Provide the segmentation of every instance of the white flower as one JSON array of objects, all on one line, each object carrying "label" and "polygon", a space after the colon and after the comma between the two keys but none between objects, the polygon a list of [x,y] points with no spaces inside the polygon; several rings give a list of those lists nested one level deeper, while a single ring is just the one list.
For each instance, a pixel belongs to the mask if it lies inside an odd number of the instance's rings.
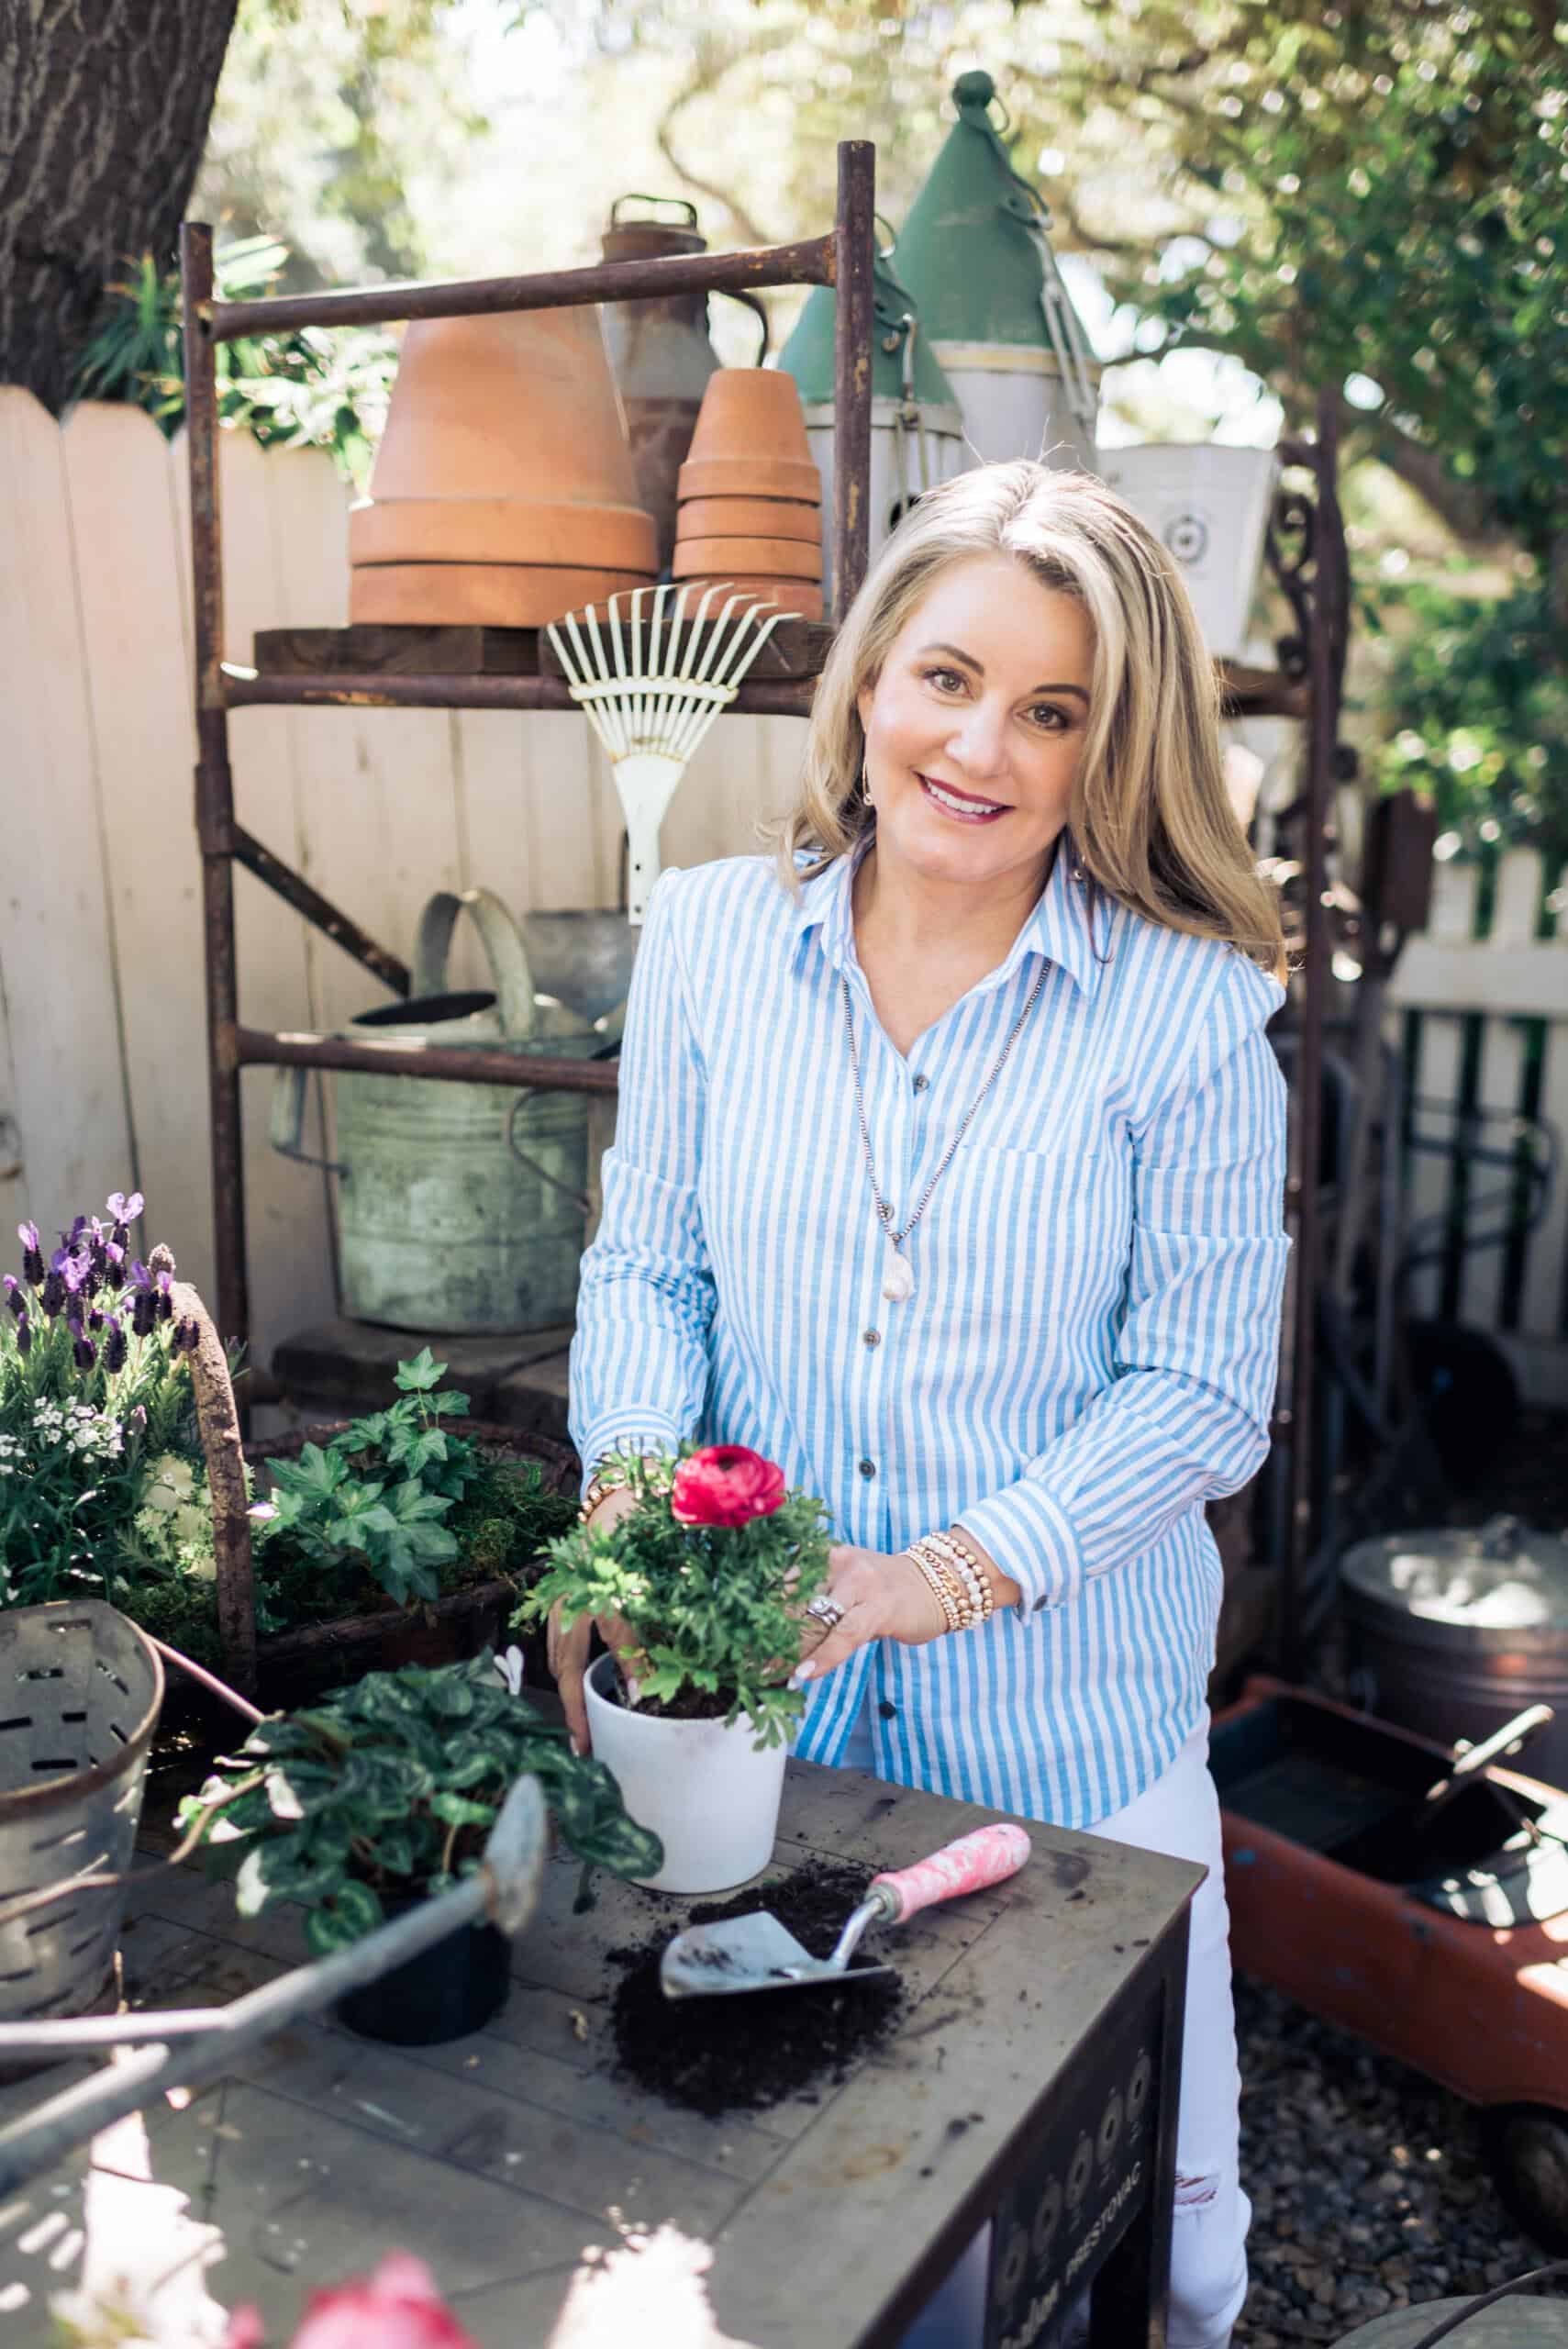
[{"label": "white flower", "polygon": [[525,1660],[522,1652],[517,1646],[513,1645],[494,1658],[495,1668],[514,1698],[521,1694],[524,1680]]},{"label": "white flower", "polygon": [[190,1504],[195,1491],[195,1473],[191,1464],[172,1454],[165,1454],[151,1465],[149,1484],[144,1496],[144,1506],[167,1513],[172,1513]]},{"label": "white flower", "polygon": [[216,1559],[210,1554],[190,1561],[185,1570],[191,1578],[207,1581],[216,1581]]}]

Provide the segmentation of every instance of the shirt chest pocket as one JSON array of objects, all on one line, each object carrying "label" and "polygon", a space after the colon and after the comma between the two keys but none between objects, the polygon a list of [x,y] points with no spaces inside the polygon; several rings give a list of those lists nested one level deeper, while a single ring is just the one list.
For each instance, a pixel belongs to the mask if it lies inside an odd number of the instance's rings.
[{"label": "shirt chest pocket", "polygon": [[1066,1328],[1113,1312],[1121,1296],[1130,1248],[1131,1154],[1086,1117],[1032,1138],[1029,1146],[966,1141],[940,1181],[910,1244],[918,1277],[940,1283],[965,1322],[984,1321],[997,1336],[1011,1333],[1022,1341],[1048,1332],[1060,1344]]}]

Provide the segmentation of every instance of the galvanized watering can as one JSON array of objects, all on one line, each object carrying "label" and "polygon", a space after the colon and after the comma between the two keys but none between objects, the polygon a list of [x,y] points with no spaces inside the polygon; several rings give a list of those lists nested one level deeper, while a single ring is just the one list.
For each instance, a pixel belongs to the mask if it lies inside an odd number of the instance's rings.
[{"label": "galvanized watering can", "polygon": [[[510,1332],[554,1327],[573,1319],[588,1207],[588,1096],[347,1072],[336,1077],[336,1159],[341,1308],[353,1319],[432,1333]],[[359,1014],[340,1034],[397,1044],[482,1045],[518,1056],[593,1056],[606,1051],[609,1020],[596,1026],[535,992],[521,932],[506,906],[487,890],[432,896],[419,921],[409,999]],[[458,915],[473,918],[495,979],[495,992],[449,992],[446,960]],[[306,1070],[293,1067],[276,1073],[271,1140],[283,1153],[301,1160]]]}]

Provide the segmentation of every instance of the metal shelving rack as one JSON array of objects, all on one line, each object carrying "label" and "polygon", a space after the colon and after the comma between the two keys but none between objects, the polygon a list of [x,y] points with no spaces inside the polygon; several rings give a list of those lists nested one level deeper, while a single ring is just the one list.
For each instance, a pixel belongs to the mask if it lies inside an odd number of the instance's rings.
[{"label": "metal shelving rack", "polygon": [[[503,1056],[451,1046],[403,1053],[332,1037],[274,1033],[242,1023],[238,996],[233,868],[242,866],[396,994],[409,991],[407,966],[237,821],[228,741],[231,711],[275,705],[533,710],[573,707],[565,682],[543,656],[507,674],[392,671],[329,665],[266,672],[224,662],[216,351],[222,341],[295,329],[482,315],[676,294],[828,284],[837,296],[834,494],[835,619],[841,618],[865,574],[869,536],[874,162],[871,142],[840,143],[834,228],[823,237],[773,248],[610,262],[568,271],[462,282],[396,284],[229,303],[214,299],[212,229],[191,222],[181,232],[195,659],[195,819],[202,862],[217,1323],[228,1339],[243,1341],[250,1330],[239,1074],[247,1066],[297,1065],[609,1095],[618,1083],[614,1063]],[[1307,721],[1307,785],[1294,813],[1302,820],[1305,915],[1289,1214],[1296,1244],[1276,1442],[1291,1454],[1284,1647],[1289,1654],[1296,1574],[1309,1553],[1312,1531],[1311,1361],[1320,1243],[1315,1185],[1303,1176],[1318,1161],[1324,1002],[1329,955],[1327,857],[1348,602],[1343,536],[1335,488],[1335,406],[1324,400],[1314,440],[1286,443],[1282,460],[1313,474],[1314,494],[1282,493],[1269,537],[1269,562],[1296,614],[1298,632],[1279,672],[1220,665],[1228,711]],[[808,714],[829,630],[803,630],[808,674],[749,679],[730,707],[738,714]],[[334,631],[350,662],[360,630]]]}]

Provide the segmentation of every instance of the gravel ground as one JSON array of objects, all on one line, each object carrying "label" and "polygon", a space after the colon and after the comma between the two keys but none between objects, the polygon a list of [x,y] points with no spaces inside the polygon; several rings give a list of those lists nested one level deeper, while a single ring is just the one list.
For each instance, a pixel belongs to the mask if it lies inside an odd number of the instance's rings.
[{"label": "gravel ground", "polygon": [[[1335,2344],[1388,2308],[1480,2292],[1541,2264],[1547,2255],[1518,2230],[1504,2210],[1482,2160],[1474,2116],[1464,2103],[1256,1983],[1239,1979],[1236,1988],[1242,2090],[1242,2176],[1255,2210],[1249,2248],[1253,2284],[1233,2349],[1283,2349],[1300,2343]],[[1447,1514],[1450,1523],[1475,1523],[1497,1510],[1512,1511],[1544,1531],[1568,1532],[1568,1424],[1561,1416],[1529,1412],[1478,1487],[1455,1501]],[[1316,1683],[1344,1696],[1333,1653],[1319,1659]]]},{"label": "gravel ground", "polygon": [[1386,2309],[1481,2291],[1541,2264],[1545,2256],[1507,2218],[1483,2165],[1473,2117],[1464,2103],[1259,1985],[1237,1981],[1237,2013],[1242,2081],[1242,2176],[1255,2210],[1250,2243],[1252,2287],[1233,2349],[1286,2349],[1286,2343],[1336,2343]]}]

